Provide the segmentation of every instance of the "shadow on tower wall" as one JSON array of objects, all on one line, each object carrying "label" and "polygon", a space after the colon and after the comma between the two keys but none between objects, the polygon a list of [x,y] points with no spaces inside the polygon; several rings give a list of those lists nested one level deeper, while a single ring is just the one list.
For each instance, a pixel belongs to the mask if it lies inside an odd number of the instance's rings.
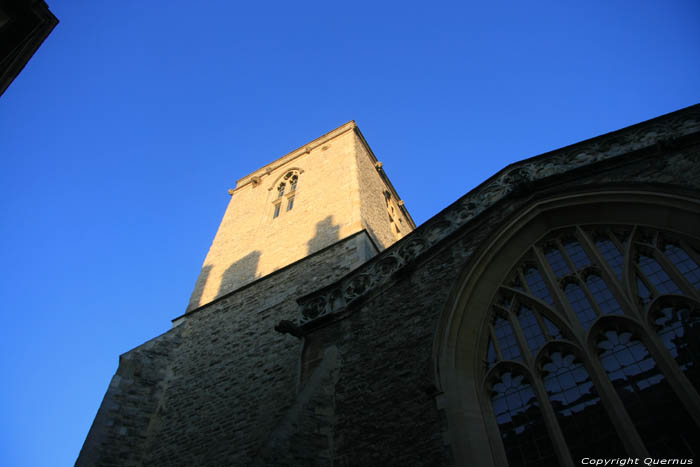
[{"label": "shadow on tower wall", "polygon": [[206,286],[210,272],[211,274],[212,265],[205,265],[202,269],[195,285],[195,288],[190,298],[188,309],[189,310],[196,308],[200,305],[201,298]]},{"label": "shadow on tower wall", "polygon": [[261,253],[259,250],[254,250],[229,266],[223,274],[219,286],[217,297],[230,292],[238,288],[255,280]]},{"label": "shadow on tower wall", "polygon": [[307,254],[311,254],[319,250],[332,244],[340,239],[339,233],[340,225],[333,225],[333,216],[329,216],[316,224],[316,231],[314,237],[307,242],[308,249],[307,250]]}]

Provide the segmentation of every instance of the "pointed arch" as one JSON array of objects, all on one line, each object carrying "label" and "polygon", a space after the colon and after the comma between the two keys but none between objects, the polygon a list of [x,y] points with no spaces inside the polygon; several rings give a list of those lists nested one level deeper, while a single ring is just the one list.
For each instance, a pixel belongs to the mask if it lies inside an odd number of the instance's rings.
[{"label": "pointed arch", "polygon": [[[640,305],[628,286],[638,271],[630,254],[633,230],[640,229],[662,232],[681,239],[693,249],[692,256],[700,249],[700,239],[694,236],[700,229],[700,205],[696,199],[684,195],[621,187],[555,194],[534,200],[513,219],[491,232],[488,243],[481,245],[465,265],[441,316],[434,342],[435,379],[443,394],[448,433],[456,463],[460,465],[505,465],[507,458],[493,414],[486,410],[491,402],[482,388],[487,377],[499,366],[498,351],[488,366],[483,364],[491,346],[498,348],[498,339],[489,323],[496,308],[511,314],[510,321],[518,348],[525,356],[522,363],[533,373],[538,356],[550,345],[551,338],[533,356],[521,325],[514,317],[513,302],[535,305],[532,309],[543,316],[555,317],[563,331],[570,333],[570,344],[585,351],[584,360],[595,362],[596,352],[587,344],[590,332],[613,320],[625,320],[643,331],[646,340],[657,340],[648,350],[656,357],[663,349],[649,325],[643,322]],[[630,455],[645,456],[648,452],[625,411],[616,409],[612,400],[617,396],[601,382],[607,377],[598,363],[590,363],[590,376],[602,398],[608,400],[603,405],[612,419],[625,451]],[[543,419],[560,463],[571,466],[572,458],[540,376],[535,376],[532,383],[542,409]],[[596,316],[587,330],[582,326],[561,285],[577,283]],[[679,378],[669,378],[669,384],[685,406],[700,414],[700,401],[678,385]],[[534,265],[545,286],[532,287],[522,273],[512,272],[528,265]],[[664,356],[658,366],[665,375],[675,363]],[[508,291],[514,301],[507,306],[498,297],[502,291]],[[591,274],[597,278],[586,283]]]},{"label": "pointed arch", "polygon": [[272,191],[274,189],[279,186],[280,183],[284,182],[285,177],[293,175],[300,175],[304,173],[304,170],[299,167],[296,166],[287,168],[283,171],[270,183],[268,187],[268,191]]}]

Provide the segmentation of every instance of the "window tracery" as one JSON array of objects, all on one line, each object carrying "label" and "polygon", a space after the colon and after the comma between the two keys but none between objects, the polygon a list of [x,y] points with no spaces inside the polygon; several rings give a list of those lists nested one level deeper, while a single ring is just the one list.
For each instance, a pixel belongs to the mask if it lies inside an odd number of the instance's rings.
[{"label": "window tracery", "polygon": [[[279,217],[282,212],[282,204],[286,201],[286,205],[285,212],[291,211],[294,207],[297,193],[300,171],[294,168],[294,170],[290,170],[278,179],[279,183],[276,184],[276,196],[273,201],[273,219]],[[273,190],[271,186],[269,190]]]},{"label": "window tracery", "polygon": [[[526,439],[517,440],[519,429],[536,423],[531,417],[540,417],[542,423],[561,435],[574,462],[585,456],[633,455],[631,446],[640,446],[653,456],[696,456],[695,446],[700,446],[700,420],[696,420],[700,405],[700,305],[697,291],[700,286],[700,270],[695,240],[647,227],[582,225],[551,232],[527,250],[498,288],[492,300],[490,323],[484,349],[484,384],[489,392],[492,412],[499,428],[504,451],[510,465],[548,465],[540,459],[525,459],[521,449],[530,442]],[[697,392],[682,397],[678,381],[688,380]],[[533,381],[540,381],[544,388],[544,394],[533,390]],[[521,375],[503,370],[517,364]],[[648,346],[653,340],[659,344],[652,353]],[[520,402],[507,403],[517,392]],[[605,379],[591,377],[591,368]],[[494,382],[495,374],[510,378]],[[552,420],[543,416],[548,410],[555,415]],[[610,407],[619,407],[620,412],[610,412]]]},{"label": "window tracery", "polygon": [[573,458],[577,459],[585,457],[602,457],[618,450],[621,443],[609,418],[602,405],[599,394],[582,362],[569,350],[556,349],[543,357],[541,368],[542,379],[549,400],[555,412],[558,422]]},{"label": "window tracery", "polygon": [[511,466],[550,465],[556,462],[552,445],[543,422],[538,401],[531,385],[525,379],[523,375],[507,371],[493,378],[491,389],[491,402],[496,420],[501,432],[507,458]]}]

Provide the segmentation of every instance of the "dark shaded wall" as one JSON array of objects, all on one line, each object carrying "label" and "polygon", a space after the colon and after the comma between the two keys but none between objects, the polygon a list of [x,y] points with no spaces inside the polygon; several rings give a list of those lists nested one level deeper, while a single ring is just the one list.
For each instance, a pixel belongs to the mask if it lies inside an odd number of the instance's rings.
[{"label": "dark shaded wall", "polygon": [[[668,146],[662,145],[595,164],[532,184],[524,184],[461,229],[396,272],[388,283],[337,314],[326,318],[330,322],[309,331],[304,359],[311,362],[327,348],[336,348],[342,363],[335,389],[334,457],[337,465],[429,466],[453,464],[450,447],[446,443],[446,424],[440,410],[440,395],[436,387],[433,353],[434,335],[441,315],[459,275],[474,253],[508,220],[533,201],[550,195],[589,188],[617,186],[642,187],[664,193],[677,191],[700,200],[700,138],[693,136]],[[387,256],[384,252],[372,261],[379,262]],[[398,245],[411,241],[410,235]]]}]

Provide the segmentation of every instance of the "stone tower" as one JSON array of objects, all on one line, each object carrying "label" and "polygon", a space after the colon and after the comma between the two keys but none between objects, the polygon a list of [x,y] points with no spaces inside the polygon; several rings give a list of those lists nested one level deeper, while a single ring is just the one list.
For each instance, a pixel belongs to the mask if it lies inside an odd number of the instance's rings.
[{"label": "stone tower", "polygon": [[230,190],[231,200],[205,260],[187,309],[187,313],[275,271],[346,239],[355,243],[351,253],[337,260],[337,267],[350,270],[358,266],[414,229],[414,223],[354,121],[345,124],[272,162],[238,181],[235,188]]}]

